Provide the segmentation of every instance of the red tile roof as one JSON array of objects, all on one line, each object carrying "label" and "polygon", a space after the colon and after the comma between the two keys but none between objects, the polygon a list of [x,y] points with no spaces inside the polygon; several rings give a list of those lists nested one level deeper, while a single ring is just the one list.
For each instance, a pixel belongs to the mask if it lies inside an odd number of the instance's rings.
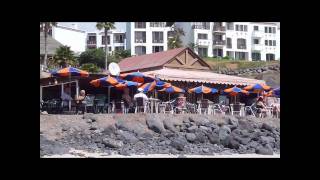
[{"label": "red tile roof", "polygon": [[136,71],[142,69],[153,67],[161,66],[165,64],[170,60],[186,49],[188,48],[183,47],[185,48],[178,48],[166,51],[164,51],[156,53],[137,56],[126,58],[120,61],[119,64],[121,71],[121,72],[130,71]]}]

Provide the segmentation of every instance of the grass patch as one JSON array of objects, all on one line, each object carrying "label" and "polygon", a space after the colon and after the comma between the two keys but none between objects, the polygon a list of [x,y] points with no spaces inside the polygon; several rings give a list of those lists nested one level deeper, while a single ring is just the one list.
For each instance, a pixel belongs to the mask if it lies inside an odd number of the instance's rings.
[{"label": "grass patch", "polygon": [[209,58],[204,58],[204,59],[211,67],[214,71],[218,71],[218,70],[227,68],[230,69],[235,70],[239,69],[256,68],[265,66],[270,65],[278,64],[281,62],[277,61],[257,61],[239,60],[229,60],[225,59]]}]

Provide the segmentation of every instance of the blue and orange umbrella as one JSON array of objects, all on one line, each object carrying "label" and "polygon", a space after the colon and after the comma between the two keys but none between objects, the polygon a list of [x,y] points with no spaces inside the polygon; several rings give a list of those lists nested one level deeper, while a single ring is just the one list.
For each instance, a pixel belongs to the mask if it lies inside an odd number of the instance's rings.
[{"label": "blue and orange umbrella", "polygon": [[121,74],[120,77],[125,80],[141,83],[148,83],[154,81],[155,79],[149,76],[147,76],[139,72],[135,72],[131,73]]},{"label": "blue and orange umbrella", "polygon": [[202,100],[203,98],[203,94],[209,94],[209,93],[213,94],[218,92],[218,90],[214,88],[210,88],[202,85],[194,88],[192,88],[188,90],[188,93],[193,93],[200,94],[201,92],[202,96]]},{"label": "blue and orange umbrella", "polygon": [[114,85],[115,88],[119,90],[122,90],[126,87],[137,87],[141,85],[141,83],[134,82],[132,81],[127,81],[125,80],[118,83],[119,84]]},{"label": "blue and orange umbrella", "polygon": [[171,84],[163,81],[157,80],[159,81],[155,81],[148,83],[143,84],[140,88],[142,88],[145,93],[148,92],[150,92],[154,90],[155,89],[160,90],[164,88],[167,88],[171,86]]},{"label": "blue and orange umbrella", "polygon": [[90,81],[90,84],[94,86],[95,87],[101,87],[114,86],[118,84],[119,84],[119,82],[116,78],[109,76],[107,77],[105,77]]},{"label": "blue and orange umbrella", "polygon": [[160,90],[157,91],[161,92],[165,92],[169,93],[169,101],[170,99],[170,94],[173,93],[185,93],[185,90],[181,88],[171,85],[172,86],[170,86],[166,88],[164,88]]},{"label": "blue and orange umbrella", "polygon": [[81,77],[88,77],[89,75],[90,74],[86,71],[71,67],[66,67],[68,68],[64,68],[53,72],[50,74],[55,77],[68,77],[72,76]]},{"label": "blue and orange umbrella", "polygon": [[224,95],[225,93],[231,96],[234,96],[236,99],[236,96],[240,93],[247,95],[249,95],[249,92],[240,88],[239,88],[235,86],[234,87],[225,89],[226,90],[223,90]]},{"label": "blue and orange umbrella", "polygon": [[271,90],[271,87],[264,84],[261,84],[257,83],[259,84],[250,85],[243,88],[245,90],[249,91],[253,93],[257,93],[258,97],[259,95],[259,94],[265,91],[267,91]]}]

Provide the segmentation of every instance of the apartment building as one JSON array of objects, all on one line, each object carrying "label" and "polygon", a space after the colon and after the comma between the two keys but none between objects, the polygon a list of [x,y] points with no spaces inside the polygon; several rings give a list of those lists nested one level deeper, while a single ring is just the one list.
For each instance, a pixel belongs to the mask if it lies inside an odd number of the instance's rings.
[{"label": "apartment building", "polygon": [[[126,48],[126,42],[125,33],[124,31],[116,30],[109,30],[107,34],[107,41],[108,51],[110,54],[116,50],[125,50]],[[99,30],[92,32],[87,32],[86,43],[86,49],[91,49],[100,48],[104,49],[106,44],[105,39],[105,33],[102,31],[97,31]]]},{"label": "apartment building", "polygon": [[193,43],[194,50],[199,56],[206,57],[223,57],[227,56],[236,60],[251,60],[256,61],[261,60],[265,61],[272,60],[276,60],[280,59],[280,28],[276,23],[258,22],[178,22],[174,24],[185,31],[185,35],[181,38],[185,46],[189,46]]},{"label": "apartment building", "polygon": [[168,46],[167,45],[168,35],[173,30],[169,27],[166,27],[166,22],[127,22],[126,27],[126,34],[127,42],[126,47],[131,50],[131,55],[140,55],[153,53],[157,52],[166,51]]},{"label": "apartment building", "polygon": [[53,36],[51,37],[58,41],[63,45],[70,46],[70,49],[76,53],[76,54],[85,51],[86,33],[85,31],[80,30],[77,28],[77,24],[73,24],[73,26],[69,27],[63,26],[58,24],[58,25],[53,27],[49,32],[49,35]]}]

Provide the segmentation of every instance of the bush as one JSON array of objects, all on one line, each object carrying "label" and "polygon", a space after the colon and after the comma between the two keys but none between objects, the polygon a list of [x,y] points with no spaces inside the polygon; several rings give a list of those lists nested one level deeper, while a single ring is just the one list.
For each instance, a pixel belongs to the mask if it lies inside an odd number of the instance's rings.
[{"label": "bush", "polygon": [[81,64],[83,65],[79,68],[86,71],[87,71],[91,73],[96,73],[100,72],[100,70],[98,66],[92,63],[88,63],[84,64]]},{"label": "bush", "polygon": [[80,66],[81,65],[89,63],[96,64],[98,67],[103,68],[105,67],[105,54],[104,50],[99,48],[100,49],[89,49],[84,52],[80,54],[79,59]]}]

